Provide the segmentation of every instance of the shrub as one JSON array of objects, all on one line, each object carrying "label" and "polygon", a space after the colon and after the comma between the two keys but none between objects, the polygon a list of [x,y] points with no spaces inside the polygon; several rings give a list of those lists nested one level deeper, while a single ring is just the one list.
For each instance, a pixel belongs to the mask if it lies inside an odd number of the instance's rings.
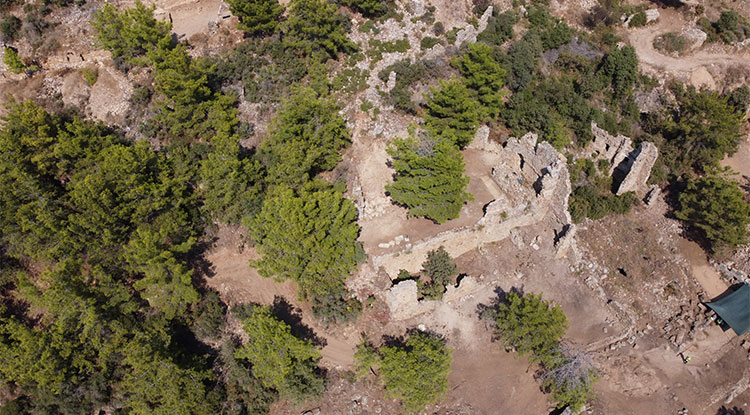
[{"label": "shrub", "polygon": [[586,184],[575,189],[571,195],[569,209],[572,218],[575,223],[579,222],[586,218],[597,220],[611,214],[625,214],[629,212],[637,199],[633,193],[629,192],[619,196],[607,192],[603,192],[596,186],[592,184]]},{"label": "shrub", "polygon": [[438,249],[428,252],[427,260],[422,265],[422,273],[430,279],[429,282],[421,284],[420,290],[423,296],[428,299],[437,300],[441,299],[446,287],[455,283],[455,279],[458,274],[458,270],[453,260],[441,245]]},{"label": "shrub", "polygon": [[7,46],[3,48],[4,50],[3,62],[8,68],[10,72],[17,74],[24,72],[27,68],[20,56],[15,49]]},{"label": "shrub", "polygon": [[684,51],[684,50],[687,45],[687,39],[681,35],[677,33],[672,32],[668,32],[660,35],[655,38],[653,42],[654,48],[661,51],[669,53],[676,53],[678,54]]},{"label": "shrub", "polygon": [[750,222],[750,206],[744,199],[744,195],[736,181],[725,178],[715,173],[704,177],[689,180],[685,189],[679,196],[680,208],[675,212],[675,216],[701,232],[706,238],[710,244],[710,249],[715,252],[721,248],[734,248],[747,242],[747,227]]},{"label": "shrub", "polygon": [[536,71],[538,63],[542,54],[542,42],[538,33],[534,30],[529,30],[522,39],[513,43],[509,48],[507,62],[508,62],[510,78],[509,83],[514,90],[522,89],[531,82]]},{"label": "shrub", "polygon": [[478,41],[485,42],[496,45],[500,45],[506,41],[512,38],[514,34],[513,29],[514,26],[519,20],[518,16],[514,10],[508,10],[498,15],[497,12],[498,8],[494,8],[492,17],[489,20],[486,28],[478,37]]},{"label": "shrub", "polygon": [[428,252],[427,260],[422,265],[422,272],[432,280],[446,286],[454,283],[455,278],[458,274],[458,269],[450,255],[445,250],[441,245],[439,248]]},{"label": "shrub", "polygon": [[437,36],[441,36],[445,34],[445,30],[444,26],[442,22],[436,22],[433,27],[433,34]]},{"label": "shrub", "polygon": [[451,350],[446,345],[444,340],[429,334],[416,331],[410,333],[405,343],[401,344],[381,346],[377,349],[366,343],[360,344],[354,357],[360,374],[367,373],[370,367],[375,366],[379,368],[381,382],[385,385],[386,393],[393,398],[400,399],[406,413],[412,414],[421,411],[428,404],[434,402],[447,392],[448,388],[447,376],[450,372],[451,360]]},{"label": "shrub", "polygon": [[439,44],[443,44],[442,40],[439,39],[434,37],[426,36],[421,39],[420,44],[421,49],[425,50],[430,49],[436,45]]},{"label": "shrub", "polygon": [[645,26],[647,23],[647,17],[645,11],[639,11],[632,16],[628,25],[628,27],[632,28]]},{"label": "shrub", "polygon": [[412,100],[412,95],[410,87],[424,77],[427,71],[424,63],[418,61],[412,64],[411,59],[404,59],[386,67],[378,74],[380,79],[384,82],[388,80],[391,72],[396,72],[396,83],[389,93],[387,102],[395,107],[408,113],[416,114],[418,107]]},{"label": "shrub", "polygon": [[637,79],[638,74],[637,70],[638,64],[638,59],[634,48],[629,46],[625,46],[621,48],[616,49],[605,55],[599,68],[599,72],[610,84],[616,98],[622,98],[629,94]]},{"label": "shrub", "polygon": [[362,309],[362,304],[358,299],[353,297],[347,290],[343,289],[326,293],[326,295],[314,297],[312,303],[312,310],[315,317],[326,323],[342,324],[350,322],[356,319],[361,313]]},{"label": "shrub", "polygon": [[0,33],[2,36],[2,42],[10,42],[16,39],[21,29],[22,25],[22,21],[16,16],[12,14],[8,14],[7,16],[0,21]]},{"label": "shrub", "polygon": [[474,197],[465,190],[469,179],[463,175],[464,165],[462,155],[454,143],[455,139],[447,133],[441,136],[425,135],[418,137],[412,136],[407,139],[395,138],[388,148],[388,153],[393,159],[393,165],[396,172],[394,182],[387,185],[386,189],[393,201],[408,208],[410,216],[422,216],[433,220],[439,224],[458,217],[462,206]]},{"label": "shrub", "polygon": [[94,85],[96,83],[98,76],[98,68],[94,67],[93,69],[88,67],[86,67],[81,70],[81,74],[88,84],[90,86]]},{"label": "shrub", "polygon": [[715,22],[714,26],[719,37],[726,43],[731,43],[735,41],[744,41],[750,34],[750,23],[735,11],[731,10],[726,10],[721,13],[720,18]]},{"label": "shrub", "polygon": [[514,292],[510,292],[505,301],[498,304],[495,320],[497,325],[497,333],[502,339],[506,347],[513,347],[521,356],[532,351],[536,360],[542,360],[554,351],[558,344],[559,339],[563,336],[568,326],[567,318],[561,308],[543,300],[541,295],[531,293],[521,296]]},{"label": "shrub", "polygon": [[383,0],[342,0],[343,4],[352,8],[360,12],[363,16],[368,17],[376,17],[382,15],[386,10],[386,6]]}]

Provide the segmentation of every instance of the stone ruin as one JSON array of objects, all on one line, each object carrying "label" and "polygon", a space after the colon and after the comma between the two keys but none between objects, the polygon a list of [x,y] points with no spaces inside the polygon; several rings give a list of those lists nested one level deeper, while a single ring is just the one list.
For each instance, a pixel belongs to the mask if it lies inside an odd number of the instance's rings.
[{"label": "stone ruin", "polygon": [[658,156],[658,149],[652,142],[642,142],[637,148],[633,149],[631,139],[622,135],[612,136],[606,131],[598,127],[596,123],[592,121],[591,127],[595,138],[590,145],[588,154],[596,154],[596,158],[607,160],[609,164],[608,174],[612,176],[617,189],[618,196],[631,191],[642,197],[649,189],[647,183],[652,168]]},{"label": "stone ruin", "polygon": [[[485,206],[484,215],[474,225],[453,229],[419,241],[413,241],[399,251],[373,257],[373,263],[376,269],[383,268],[391,278],[395,278],[401,268],[416,273],[431,250],[443,246],[452,257],[457,257],[484,244],[499,241],[508,237],[513,229],[532,225],[547,220],[557,235],[555,245],[557,257],[565,256],[575,244],[575,227],[568,212],[568,201],[571,191],[570,179],[565,158],[547,142],[537,142],[537,135],[530,133],[520,138],[511,138],[503,145],[489,141],[484,127],[479,129],[475,140],[470,147],[491,154],[495,163],[490,176],[493,183],[497,188],[499,196]],[[415,281],[403,281],[391,288],[386,294],[392,317],[397,320],[407,319],[430,310],[436,301],[418,301],[417,286]],[[477,289],[477,282],[470,277],[464,277],[458,287],[449,287],[442,301],[458,298]]]}]

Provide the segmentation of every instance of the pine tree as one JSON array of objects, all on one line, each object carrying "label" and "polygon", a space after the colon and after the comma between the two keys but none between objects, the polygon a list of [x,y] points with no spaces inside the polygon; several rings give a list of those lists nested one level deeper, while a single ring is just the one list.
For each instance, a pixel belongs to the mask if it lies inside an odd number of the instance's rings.
[{"label": "pine tree", "polygon": [[321,182],[311,182],[297,192],[286,185],[279,185],[269,191],[261,211],[254,219],[246,221],[262,258],[252,263],[263,276],[296,281],[299,285],[300,294],[305,297],[321,298],[332,292],[339,292],[346,278],[356,267],[361,248],[357,240],[359,228],[356,222],[356,210],[352,202],[344,198],[342,193]]},{"label": "pine tree", "polygon": [[711,249],[715,251],[721,248],[733,248],[747,242],[747,227],[750,222],[750,207],[736,181],[724,178],[714,173],[697,179],[690,180],[686,188],[679,196],[680,209],[675,212],[675,216],[700,230],[710,242]]},{"label": "pine tree", "polygon": [[691,166],[696,171],[703,172],[718,165],[725,155],[735,153],[742,139],[741,129],[744,112],[739,110],[730,103],[728,95],[723,95],[713,91],[696,91],[692,88],[679,94],[680,106],[671,119],[666,122],[664,134],[667,139],[667,144],[670,148],[665,156],[674,160],[670,163],[677,173],[684,173],[689,171]]},{"label": "pine tree", "polygon": [[318,375],[317,365],[321,357],[320,351],[307,340],[300,340],[292,334],[290,326],[273,316],[269,308],[262,306],[256,306],[250,316],[243,321],[243,327],[248,336],[248,342],[235,352],[235,358],[247,360],[252,366],[253,375],[260,380],[265,387],[272,388],[278,391],[282,397],[300,402],[318,395],[324,390],[324,379]]},{"label": "pine tree", "polygon": [[507,297],[507,301],[498,304],[498,310],[496,316],[497,332],[502,338],[505,345],[514,348],[522,355],[532,351],[536,360],[544,360],[558,345],[558,341],[564,334],[568,326],[567,318],[561,308],[543,300],[541,295],[531,294],[520,296],[514,292],[510,292]]},{"label": "pine tree", "polygon": [[253,35],[272,33],[278,26],[280,18],[284,11],[284,7],[279,4],[277,0],[227,0],[231,11],[240,21],[238,27],[242,30]]},{"label": "pine tree", "polygon": [[478,126],[480,115],[480,105],[471,95],[469,91],[460,80],[454,79],[449,81],[440,81],[438,89],[430,88],[431,96],[426,99],[426,111],[424,117],[427,128],[437,133],[450,129],[455,130],[456,144],[463,149],[471,142]]},{"label": "pine tree", "polygon": [[324,0],[290,0],[289,17],[284,26],[285,36],[284,41],[288,46],[300,51],[306,56],[324,61],[330,58],[336,59],[339,53],[356,47],[348,38],[337,13],[336,7]]},{"label": "pine tree", "polygon": [[423,135],[419,137],[412,136],[406,139],[396,138],[387,149],[388,153],[393,159],[393,164],[396,174],[395,181],[385,187],[393,200],[409,209],[409,216],[423,216],[442,224],[450,219],[457,218],[464,203],[474,198],[465,190],[470,178],[463,176],[464,164],[461,153],[455,145],[455,140],[449,131],[442,135]]},{"label": "pine tree", "polygon": [[366,373],[371,366],[378,366],[380,373],[380,380],[384,385],[389,396],[401,400],[406,413],[417,413],[424,409],[426,405],[436,401],[448,391],[448,377],[452,360],[451,355],[452,350],[446,347],[444,340],[435,336],[417,331],[410,333],[405,343],[400,345],[389,345],[376,348],[367,343],[360,344],[355,357],[360,374]]},{"label": "pine tree", "polygon": [[240,147],[236,136],[225,137],[217,136],[212,140],[214,144],[212,151],[201,161],[200,170],[200,177],[204,200],[203,208],[214,220],[237,225],[246,216],[254,216],[259,211],[262,200],[262,168],[259,161],[244,157],[240,153]]},{"label": "pine tree", "polygon": [[149,54],[154,66],[154,89],[160,96],[156,101],[155,115],[150,124],[172,138],[202,139],[207,140],[219,134],[231,135],[238,124],[236,104],[236,97],[212,90],[208,80],[208,74],[214,69],[204,61],[194,59],[187,53],[187,49],[183,44],[171,49],[159,49]]},{"label": "pine tree", "polygon": [[506,72],[494,59],[492,48],[485,43],[472,43],[465,54],[452,60],[451,64],[464,76],[463,83],[475,93],[479,102],[483,105],[483,111],[484,117],[493,118],[497,116],[502,105],[503,94],[502,89],[504,84]]},{"label": "pine tree", "polygon": [[121,58],[129,64],[142,65],[149,62],[142,56],[158,48],[171,47],[172,42],[171,33],[171,24],[154,18],[153,13],[155,6],[148,8],[139,1],[136,1],[135,7],[119,13],[116,7],[109,3],[96,12],[91,23],[96,31],[96,38],[99,45],[112,53],[113,59]]},{"label": "pine tree", "polygon": [[271,126],[269,138],[262,143],[258,155],[264,162],[268,171],[267,182],[272,183],[285,183],[295,187],[299,187],[320,172],[333,169],[341,159],[339,152],[350,144],[350,136],[344,119],[338,113],[338,108],[333,100],[320,97],[312,88],[300,88],[285,102]]}]

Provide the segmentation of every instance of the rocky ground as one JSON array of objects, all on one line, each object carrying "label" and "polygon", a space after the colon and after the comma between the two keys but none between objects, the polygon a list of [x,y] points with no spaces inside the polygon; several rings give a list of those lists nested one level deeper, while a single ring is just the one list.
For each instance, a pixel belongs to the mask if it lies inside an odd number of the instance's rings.
[{"label": "rocky ground", "polygon": [[[659,194],[627,215],[583,222],[573,233],[566,206],[570,187],[564,160],[533,144],[527,145],[526,170],[481,130],[473,147],[463,152],[475,200],[464,207],[460,218],[440,226],[423,219],[407,218],[405,210],[392,204],[383,191],[392,174],[385,149],[392,137],[405,135],[407,126],[417,118],[397,113],[382,101],[379,91],[390,87],[376,76],[381,69],[405,57],[449,57],[453,45],[437,46],[425,52],[419,47],[426,25],[420,18],[434,5],[434,18],[448,29],[460,27],[456,41],[474,38],[486,20],[479,18],[478,29],[467,22],[472,10],[468,1],[405,1],[402,21],[389,20],[379,26],[378,40],[408,39],[409,51],[386,54],[377,63],[366,59],[357,65],[370,71],[367,89],[348,99],[343,109],[352,130],[353,144],[343,157],[351,195],[360,209],[361,238],[370,260],[349,283],[362,299],[373,296],[355,327],[323,327],[297,299],[295,285],[262,278],[247,265],[255,252],[244,244],[239,230],[223,227],[216,230],[216,244],[207,255],[207,284],[217,289],[228,303],[253,302],[268,304],[286,302],[294,314],[323,341],[323,364],[329,371],[329,389],[320,401],[302,408],[276,405],[273,414],[394,414],[399,406],[369,379],[355,381],[351,372],[354,351],[363,331],[371,338],[402,334],[406,329],[420,326],[446,335],[455,354],[447,399],[427,411],[438,414],[544,414],[553,410],[526,360],[501,350],[477,311],[492,302],[497,290],[516,288],[542,294],[562,306],[571,324],[566,339],[593,354],[602,378],[597,387],[598,396],[586,412],[594,414],[673,414],[682,413],[714,415],[721,406],[750,410],[750,364],[747,359],[750,340],[705,324],[707,312],[700,302],[710,300],[732,283],[747,281],[750,270],[750,248],[741,249],[731,257],[710,264],[695,243],[684,238],[679,222],[668,217],[665,196]],[[64,104],[82,107],[86,116],[127,127],[129,99],[142,74],[132,70],[127,76],[116,70],[108,54],[92,47],[90,26],[86,23],[95,9],[93,4],[60,17],[67,22],[53,31],[61,46],[41,64],[42,70],[30,78],[4,73],[0,83],[0,102],[11,92],[16,98],[61,99]],[[730,50],[722,46],[700,46],[682,57],[665,56],[651,47],[654,36],[689,24],[684,13],[661,7],[659,22],[637,30],[617,29],[635,46],[644,71],[662,80],[673,77],[716,89],[748,79],[750,61],[746,50]],[[173,21],[176,35],[189,40],[196,55],[209,55],[241,39],[222,2],[213,0],[157,1],[159,16]],[[442,244],[454,257],[465,278],[439,302],[417,301],[413,287],[393,288],[391,282],[400,268],[417,271],[427,251]],[[551,0],[551,10],[575,24],[597,2]],[[259,137],[269,116],[251,105],[241,104],[242,117],[256,123]],[[744,142],[738,155],[725,162],[747,176],[749,142]],[[99,78],[93,86],[87,84],[78,70],[85,67],[98,67]],[[374,117],[359,110],[365,99],[381,110]],[[646,196],[645,180],[642,173],[633,179],[641,196]],[[353,29],[352,38],[361,43],[372,37]],[[631,146],[619,161],[635,159]],[[493,3],[502,10],[510,6],[510,0]],[[691,355],[690,364],[682,363],[680,352]],[[539,179],[541,191],[533,186]]]}]

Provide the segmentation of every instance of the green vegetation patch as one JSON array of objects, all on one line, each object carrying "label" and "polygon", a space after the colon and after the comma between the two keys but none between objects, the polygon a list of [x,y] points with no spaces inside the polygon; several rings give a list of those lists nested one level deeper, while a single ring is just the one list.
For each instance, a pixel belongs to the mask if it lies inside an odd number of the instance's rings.
[{"label": "green vegetation patch", "polygon": [[355,357],[360,374],[365,374],[373,367],[377,368],[380,374],[379,379],[385,387],[388,396],[401,400],[405,412],[409,414],[419,413],[429,404],[435,402],[448,391],[448,383],[447,379],[452,361],[451,354],[452,350],[447,347],[443,339],[430,334],[413,330],[402,344],[384,345],[377,348],[366,342],[359,345]]},{"label": "green vegetation patch", "polygon": [[688,40],[683,36],[677,33],[669,32],[660,35],[655,38],[653,42],[654,48],[662,52],[679,54],[683,52],[687,46]]},{"label": "green vegetation patch", "polygon": [[463,157],[455,143],[456,139],[451,136],[451,131],[445,131],[442,135],[426,134],[417,136],[413,135],[406,139],[398,138],[394,139],[387,149],[388,153],[393,159],[393,164],[396,174],[394,182],[387,185],[386,189],[393,201],[408,208],[410,216],[426,217],[440,224],[458,217],[463,204],[474,199],[466,190],[469,178],[463,175],[464,169]]}]

